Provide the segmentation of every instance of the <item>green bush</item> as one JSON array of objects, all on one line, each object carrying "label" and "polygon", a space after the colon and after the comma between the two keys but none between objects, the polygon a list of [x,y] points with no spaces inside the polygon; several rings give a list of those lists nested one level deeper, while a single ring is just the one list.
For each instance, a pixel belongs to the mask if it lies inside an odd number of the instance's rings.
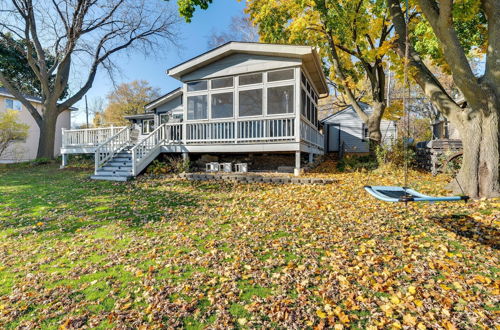
[{"label": "green bush", "polygon": [[166,157],[163,161],[158,159],[154,160],[148,167],[146,171],[147,173],[156,175],[163,174],[174,174],[181,173],[189,171],[190,167],[189,161],[185,161],[181,158],[177,157]]},{"label": "green bush", "polygon": [[359,156],[355,155],[345,155],[337,164],[338,170],[345,172],[354,172],[360,170],[373,170],[377,168],[377,163],[376,159],[372,156],[368,155]]},{"label": "green bush", "polygon": [[387,164],[395,166],[401,167],[405,165],[405,161],[408,166],[412,166],[415,162],[416,156],[415,148],[413,144],[409,144],[407,148],[405,148],[405,143],[403,139],[396,139],[392,145],[380,145],[376,147],[376,154],[377,162],[379,167]]}]

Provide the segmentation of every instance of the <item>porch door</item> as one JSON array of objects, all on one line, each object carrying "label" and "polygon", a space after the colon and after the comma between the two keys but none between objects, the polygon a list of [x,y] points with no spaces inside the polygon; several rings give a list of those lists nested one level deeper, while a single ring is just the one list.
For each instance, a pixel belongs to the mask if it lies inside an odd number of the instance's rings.
[{"label": "porch door", "polygon": [[330,124],[328,128],[328,152],[337,152],[339,151],[340,139],[340,124],[336,123],[337,124]]}]

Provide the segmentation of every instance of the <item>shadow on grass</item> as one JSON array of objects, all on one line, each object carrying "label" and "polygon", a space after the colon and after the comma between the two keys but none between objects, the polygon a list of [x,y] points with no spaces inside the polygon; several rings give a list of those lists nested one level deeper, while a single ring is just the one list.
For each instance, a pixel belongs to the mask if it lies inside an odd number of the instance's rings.
[{"label": "shadow on grass", "polygon": [[486,224],[478,221],[467,215],[453,214],[455,215],[431,217],[431,220],[445,229],[453,232],[460,236],[470,239],[481,244],[487,245],[495,249],[500,249],[500,230],[492,226],[492,224]]},{"label": "shadow on grass", "polygon": [[87,172],[77,173],[57,170],[49,167],[35,170],[16,169],[0,175],[0,231],[9,229],[9,235],[28,234],[55,231],[68,235],[73,233],[79,229],[99,227],[114,223],[127,226],[131,228],[140,227],[148,223],[169,219],[170,215],[178,208],[193,207],[198,207],[199,197],[196,193],[175,191],[171,189],[159,189],[166,187],[160,182],[131,182],[123,183],[89,181]]}]

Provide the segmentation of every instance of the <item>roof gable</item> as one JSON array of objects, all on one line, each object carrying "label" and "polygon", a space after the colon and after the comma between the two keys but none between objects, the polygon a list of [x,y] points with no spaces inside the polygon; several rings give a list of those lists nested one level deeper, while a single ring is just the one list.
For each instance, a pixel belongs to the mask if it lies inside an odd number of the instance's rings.
[{"label": "roof gable", "polygon": [[328,94],[328,89],[322,68],[320,57],[314,48],[310,46],[290,45],[257,43],[239,42],[230,42],[225,44],[182,63],[167,70],[167,74],[178,79],[194,71],[234,54],[249,54],[265,56],[269,56],[287,58],[300,59],[303,65],[309,73],[318,91],[322,94]]}]

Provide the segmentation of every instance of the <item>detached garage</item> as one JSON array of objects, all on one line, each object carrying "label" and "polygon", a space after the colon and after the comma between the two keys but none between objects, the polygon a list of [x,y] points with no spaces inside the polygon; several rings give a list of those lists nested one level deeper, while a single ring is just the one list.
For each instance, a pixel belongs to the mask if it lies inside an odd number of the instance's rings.
[{"label": "detached garage", "polygon": [[[369,152],[368,133],[368,129],[364,123],[359,117],[353,108],[350,106],[321,120],[324,128],[325,138],[325,149],[329,152],[338,152],[343,142],[345,150],[345,152],[354,153],[365,153]],[[381,120],[381,131],[384,144],[392,144],[396,136],[396,122],[387,120]],[[370,115],[371,108],[366,104],[360,104],[366,113]]]}]

